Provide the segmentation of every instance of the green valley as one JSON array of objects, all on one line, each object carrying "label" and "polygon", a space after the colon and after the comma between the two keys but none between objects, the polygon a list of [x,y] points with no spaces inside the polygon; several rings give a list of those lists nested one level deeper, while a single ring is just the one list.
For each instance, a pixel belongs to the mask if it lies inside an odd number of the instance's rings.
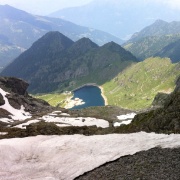
[{"label": "green valley", "polygon": [[[172,64],[169,58],[162,58],[156,57],[154,58],[149,58],[142,62],[137,63],[132,65],[128,67],[120,73],[115,77],[102,85],[104,91],[105,97],[106,95],[108,101],[108,105],[118,106],[123,108],[135,110],[139,110],[150,107],[154,98],[158,92],[170,93],[174,90],[176,78],[180,75],[180,63]],[[57,106],[59,103],[61,107],[65,106],[66,99],[71,96],[56,93],[52,94],[47,94],[35,97],[41,98],[46,101],[53,106]],[[83,84],[83,79],[80,81],[77,80],[77,85]],[[63,102],[62,104],[59,102]]]}]

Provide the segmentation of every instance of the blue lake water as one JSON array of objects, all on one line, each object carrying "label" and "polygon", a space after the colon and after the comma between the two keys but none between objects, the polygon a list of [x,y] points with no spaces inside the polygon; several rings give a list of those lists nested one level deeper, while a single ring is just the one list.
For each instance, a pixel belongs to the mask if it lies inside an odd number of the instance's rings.
[{"label": "blue lake water", "polygon": [[105,104],[103,97],[101,95],[101,91],[98,87],[94,86],[85,86],[81,88],[75,91],[74,90],[74,95],[72,99],[78,98],[82,99],[85,103],[85,104],[73,107],[72,109],[80,109],[92,106],[104,106]]}]

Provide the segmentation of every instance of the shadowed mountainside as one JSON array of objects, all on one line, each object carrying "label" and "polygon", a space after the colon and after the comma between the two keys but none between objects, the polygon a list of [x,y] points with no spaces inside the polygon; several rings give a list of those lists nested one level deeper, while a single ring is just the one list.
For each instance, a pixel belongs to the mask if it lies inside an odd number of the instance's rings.
[{"label": "shadowed mountainside", "polygon": [[107,81],[111,79],[118,74],[118,73],[131,64],[137,62],[137,59],[129,52],[124,49],[119,45],[113,42],[108,43],[100,47],[87,38],[83,38],[75,42],[74,42],[62,34],[58,32],[49,32],[33,44],[32,47],[23,53],[17,58],[7,67],[3,71],[1,74],[4,76],[13,76],[24,79],[30,84],[29,91],[35,93],[50,92],[56,90],[63,90],[69,88],[73,89],[77,87],[86,83],[93,83],[102,84]]}]

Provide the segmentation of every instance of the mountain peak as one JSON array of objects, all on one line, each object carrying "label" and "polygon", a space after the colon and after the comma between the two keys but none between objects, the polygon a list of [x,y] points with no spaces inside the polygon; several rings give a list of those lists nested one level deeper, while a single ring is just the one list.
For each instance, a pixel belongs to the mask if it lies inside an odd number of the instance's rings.
[{"label": "mountain peak", "polygon": [[84,46],[84,48],[89,48],[87,49],[92,48],[96,48],[99,46],[88,38],[84,37],[80,39],[74,43],[74,46]]},{"label": "mountain peak", "polygon": [[95,43],[88,38],[86,37],[84,37],[80,39],[76,42],[80,42],[93,44],[97,46]]},{"label": "mountain peak", "polygon": [[100,47],[88,38],[84,37],[74,43],[70,49],[69,51],[71,51],[74,55],[74,56],[82,54],[92,49]]},{"label": "mountain peak", "polygon": [[53,48],[58,50],[58,51],[67,49],[68,48],[74,43],[73,41],[61,33],[57,31],[51,31],[47,33],[32,45],[36,47],[41,47],[43,49]]},{"label": "mountain peak", "polygon": [[[0,16],[2,17],[11,18],[9,19],[14,19],[18,20],[22,18],[29,17],[29,13],[26,12],[22,10],[17,9],[9,5],[0,5]],[[23,17],[24,16],[26,17]]]},{"label": "mountain peak", "polygon": [[153,23],[156,24],[167,24],[167,22],[163,20],[159,19],[158,19]]},{"label": "mountain peak", "polygon": [[112,41],[110,42],[109,42],[102,46],[102,48],[106,48],[111,50],[115,50],[116,51],[120,49],[123,49],[120,45]]}]

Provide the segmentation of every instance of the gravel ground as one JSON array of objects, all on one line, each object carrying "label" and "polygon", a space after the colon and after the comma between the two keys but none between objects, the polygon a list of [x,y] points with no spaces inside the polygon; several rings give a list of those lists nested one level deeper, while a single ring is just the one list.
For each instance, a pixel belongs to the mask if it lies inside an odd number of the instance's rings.
[{"label": "gravel ground", "polygon": [[146,151],[139,152],[133,155],[130,155],[122,157],[112,162],[109,162],[99,167],[76,178],[76,180],[180,180],[180,148],[172,149],[162,149],[157,147]]}]

